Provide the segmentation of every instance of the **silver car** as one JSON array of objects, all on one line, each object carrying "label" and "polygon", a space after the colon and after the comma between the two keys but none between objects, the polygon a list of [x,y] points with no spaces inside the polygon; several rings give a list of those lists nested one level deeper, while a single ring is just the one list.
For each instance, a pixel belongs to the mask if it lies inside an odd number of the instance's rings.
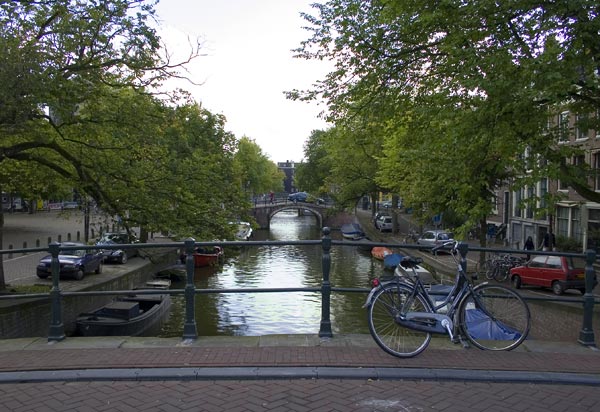
[{"label": "silver car", "polygon": [[435,247],[447,242],[454,240],[454,233],[442,230],[430,230],[424,232],[417,240],[416,244],[431,248]]}]

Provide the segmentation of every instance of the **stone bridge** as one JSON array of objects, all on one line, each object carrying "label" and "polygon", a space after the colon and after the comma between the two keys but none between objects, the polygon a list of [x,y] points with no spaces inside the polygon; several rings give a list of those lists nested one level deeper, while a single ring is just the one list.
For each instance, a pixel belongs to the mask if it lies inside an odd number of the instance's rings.
[{"label": "stone bridge", "polygon": [[352,220],[352,216],[346,213],[335,210],[330,206],[324,205],[320,205],[309,203],[294,203],[286,201],[287,202],[277,202],[272,204],[268,203],[264,204],[256,204],[252,209],[252,214],[261,229],[269,229],[272,217],[277,213],[288,210],[295,210],[300,214],[311,214],[315,216],[319,228],[327,226],[331,228],[339,228],[343,224]]}]

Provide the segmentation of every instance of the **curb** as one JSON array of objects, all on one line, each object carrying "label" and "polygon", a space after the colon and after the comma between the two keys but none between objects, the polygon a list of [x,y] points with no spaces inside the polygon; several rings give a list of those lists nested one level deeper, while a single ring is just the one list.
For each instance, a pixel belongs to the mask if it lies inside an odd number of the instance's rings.
[{"label": "curb", "polygon": [[305,379],[346,379],[369,380],[414,380],[513,383],[552,384],[600,386],[600,374],[561,373],[555,372],[521,372],[517,371],[449,369],[421,368],[355,368],[333,367],[237,367],[215,368],[140,368],[118,369],[92,369],[45,371],[8,372],[0,373],[0,384],[13,383],[104,381],[174,381],[227,380],[282,380]]}]

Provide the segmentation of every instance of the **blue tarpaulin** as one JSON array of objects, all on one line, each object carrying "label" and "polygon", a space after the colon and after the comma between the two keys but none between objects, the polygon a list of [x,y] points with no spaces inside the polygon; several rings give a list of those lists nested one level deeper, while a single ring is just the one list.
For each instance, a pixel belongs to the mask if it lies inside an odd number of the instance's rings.
[{"label": "blue tarpaulin", "polygon": [[393,254],[389,254],[384,257],[384,267],[385,269],[394,270],[398,265],[404,256],[400,254],[396,253],[391,253]]},{"label": "blue tarpaulin", "polygon": [[479,309],[468,309],[466,312],[466,316],[465,320],[467,324],[467,328],[471,336],[476,339],[489,340],[516,340],[520,338],[521,334],[497,320],[492,319]]}]

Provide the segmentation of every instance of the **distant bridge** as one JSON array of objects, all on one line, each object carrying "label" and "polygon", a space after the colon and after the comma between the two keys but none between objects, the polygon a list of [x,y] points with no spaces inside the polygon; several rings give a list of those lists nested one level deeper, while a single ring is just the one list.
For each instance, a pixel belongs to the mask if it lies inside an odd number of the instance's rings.
[{"label": "distant bridge", "polygon": [[296,203],[288,201],[277,201],[274,203],[262,202],[256,203],[252,209],[252,213],[256,221],[262,229],[268,229],[270,226],[270,222],[274,215],[280,212],[288,210],[296,210],[300,214],[310,213],[316,217],[319,228],[326,226],[332,227],[338,227],[342,225],[337,222],[340,213],[334,213],[332,208],[324,204],[316,205],[318,204],[300,202]]}]

